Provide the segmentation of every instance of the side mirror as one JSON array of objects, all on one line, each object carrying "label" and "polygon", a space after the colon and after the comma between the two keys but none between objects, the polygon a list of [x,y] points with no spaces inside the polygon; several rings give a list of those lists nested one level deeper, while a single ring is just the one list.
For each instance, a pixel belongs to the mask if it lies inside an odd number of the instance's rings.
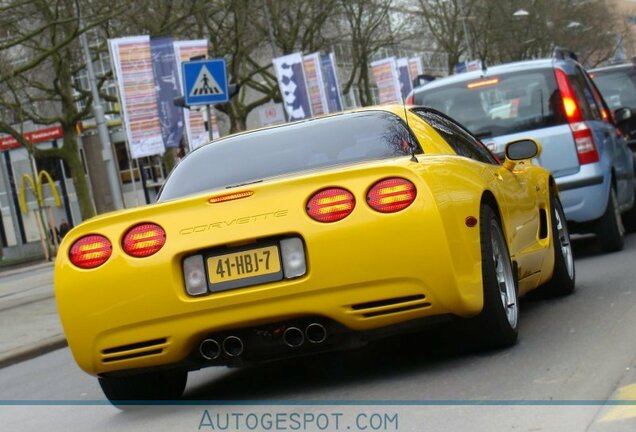
[{"label": "side mirror", "polygon": [[632,111],[630,108],[626,107],[622,107],[617,109],[614,111],[614,118],[617,124],[623,123],[624,122],[632,118]]},{"label": "side mirror", "polygon": [[503,165],[506,169],[511,170],[517,165],[517,162],[534,158],[540,155],[541,151],[541,147],[539,143],[531,139],[522,139],[520,140],[512,141],[506,144],[505,151],[505,160]]}]

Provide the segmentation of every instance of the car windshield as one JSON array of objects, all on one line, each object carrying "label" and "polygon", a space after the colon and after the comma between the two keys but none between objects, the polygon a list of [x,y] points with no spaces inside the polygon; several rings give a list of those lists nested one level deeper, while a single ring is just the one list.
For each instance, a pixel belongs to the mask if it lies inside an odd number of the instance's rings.
[{"label": "car windshield", "polygon": [[233,136],[211,143],[196,150],[181,161],[167,179],[158,201],[164,201],[217,188],[227,188],[284,174],[356,162],[383,159],[411,154],[411,145],[415,145],[420,153],[420,148],[404,123],[398,116],[384,111],[367,111],[333,116]]},{"label": "car windshield", "polygon": [[593,72],[594,81],[602,94],[608,105],[612,110],[623,107],[636,107],[636,87],[635,83],[636,77],[636,70],[632,69],[628,69]]},{"label": "car windshield", "polygon": [[492,137],[552,126],[561,123],[560,116],[554,114],[559,112],[559,95],[554,74],[551,69],[524,71],[489,76],[481,79],[466,81],[428,89],[414,93],[414,103],[436,109],[455,119],[479,138]]}]

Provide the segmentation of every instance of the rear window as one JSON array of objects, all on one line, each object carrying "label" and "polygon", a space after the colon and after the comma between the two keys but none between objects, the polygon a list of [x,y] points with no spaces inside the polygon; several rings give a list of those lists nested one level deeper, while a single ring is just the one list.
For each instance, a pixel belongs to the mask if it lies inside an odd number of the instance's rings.
[{"label": "rear window", "polygon": [[595,83],[602,94],[608,106],[613,110],[623,107],[627,107],[632,108],[636,107],[636,72],[632,68],[627,70],[622,70],[595,72],[592,74]]},{"label": "rear window", "polygon": [[233,187],[280,175],[331,166],[410,155],[412,145],[417,146],[417,152],[421,152],[419,145],[402,120],[394,114],[381,111],[369,111],[339,115],[291,124],[279,127],[251,132],[226,138],[206,145],[191,153],[178,164],[165,183],[159,198],[160,202],[212,189]]},{"label": "rear window", "polygon": [[442,112],[455,119],[479,138],[504,135],[562,124],[560,99],[555,77],[552,69],[525,71],[496,75],[434,88],[415,94],[414,104],[430,107]]}]

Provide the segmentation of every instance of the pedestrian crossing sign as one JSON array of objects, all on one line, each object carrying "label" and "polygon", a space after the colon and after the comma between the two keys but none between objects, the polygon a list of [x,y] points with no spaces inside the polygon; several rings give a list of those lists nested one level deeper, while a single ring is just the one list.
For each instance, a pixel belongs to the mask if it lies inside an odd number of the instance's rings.
[{"label": "pedestrian crossing sign", "polygon": [[182,73],[185,104],[189,106],[218,104],[223,103],[228,101],[228,86],[225,59],[210,59],[186,62],[182,63]]}]

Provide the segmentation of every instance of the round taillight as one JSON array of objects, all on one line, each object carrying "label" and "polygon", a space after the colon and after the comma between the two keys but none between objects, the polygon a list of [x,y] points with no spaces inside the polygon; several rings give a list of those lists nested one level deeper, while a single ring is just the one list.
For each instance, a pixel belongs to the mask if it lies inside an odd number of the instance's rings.
[{"label": "round taillight", "polygon": [[77,240],[72,246],[69,253],[69,258],[72,264],[83,269],[89,269],[98,267],[107,261],[110,257],[112,253],[112,244],[106,237],[99,235],[88,235]]},{"label": "round taillight", "polygon": [[329,188],[318,192],[308,201],[306,209],[309,216],[313,219],[320,222],[333,222],[341,220],[348,216],[353,210],[355,206],[355,197],[348,191],[341,188]]},{"label": "round taillight", "polygon": [[123,239],[122,246],[126,253],[134,257],[147,257],[153,255],[161,249],[165,243],[166,239],[166,232],[158,225],[150,223],[144,223],[135,226],[128,230]]},{"label": "round taillight", "polygon": [[367,195],[367,201],[370,207],[379,212],[386,213],[390,213],[397,212],[406,208],[415,200],[416,194],[416,188],[414,184],[405,179],[395,177],[382,180],[372,186]]}]

